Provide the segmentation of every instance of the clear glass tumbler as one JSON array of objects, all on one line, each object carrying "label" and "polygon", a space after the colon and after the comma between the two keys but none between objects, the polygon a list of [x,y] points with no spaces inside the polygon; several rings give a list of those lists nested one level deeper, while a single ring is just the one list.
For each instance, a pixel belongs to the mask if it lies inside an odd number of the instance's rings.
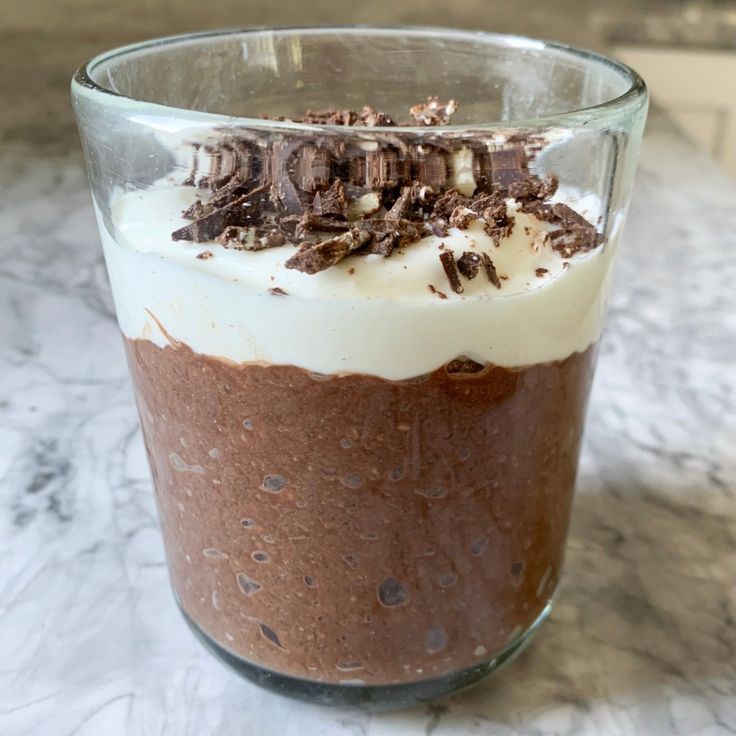
[{"label": "clear glass tumbler", "polygon": [[230,31],[160,39],[108,52],[87,63],[73,78],[73,95],[115,304],[131,370],[176,600],[188,624],[209,650],[243,675],[269,688],[317,702],[403,704],[442,695],[481,679],[519,651],[547,616],[561,570],[585,411],[616,249],[629,197],[647,106],[646,89],[635,71],[593,53],[524,38],[447,30],[334,28]]}]

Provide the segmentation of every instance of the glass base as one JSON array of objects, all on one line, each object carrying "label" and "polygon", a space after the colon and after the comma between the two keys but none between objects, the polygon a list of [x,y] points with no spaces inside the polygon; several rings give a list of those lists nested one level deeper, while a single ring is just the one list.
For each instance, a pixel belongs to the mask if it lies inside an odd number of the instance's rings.
[{"label": "glass base", "polygon": [[180,610],[186,622],[206,649],[240,675],[260,686],[282,695],[318,704],[340,706],[356,706],[374,709],[402,708],[430,701],[451,694],[475,684],[510,661],[524,649],[551,612],[552,604],[550,600],[533,623],[515,640],[481,664],[438,678],[402,684],[383,685],[333,684],[311,681],[272,671],[248,661],[217,643],[196,624],[179,605]]}]

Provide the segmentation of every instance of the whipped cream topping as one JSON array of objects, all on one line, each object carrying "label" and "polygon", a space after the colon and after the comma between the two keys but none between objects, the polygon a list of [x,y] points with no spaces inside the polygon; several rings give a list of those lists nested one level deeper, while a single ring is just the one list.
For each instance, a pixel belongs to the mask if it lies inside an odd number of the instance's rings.
[{"label": "whipped cream topping", "polygon": [[[193,189],[162,180],[148,190],[119,193],[112,203],[113,234],[107,231],[100,217],[104,248],[120,325],[126,337],[148,339],[162,346],[179,339],[197,352],[241,363],[253,361],[293,365],[318,373],[366,373],[389,379],[409,378],[426,373],[459,356],[509,367],[556,360],[585,349],[598,339],[604,317],[615,237],[602,247],[564,259],[544,239],[548,224],[508,204],[516,223],[510,235],[496,246],[478,220],[465,230],[451,228],[448,237],[429,236],[389,256],[353,256],[313,276],[283,267],[294,249],[289,245],[255,252],[227,249],[216,243],[171,242],[171,231],[187,223],[180,214],[191,202]],[[450,288],[439,259],[441,245],[458,257],[465,251],[489,253],[501,278],[499,290],[481,272],[471,281],[463,279],[464,293],[456,294]],[[598,214],[596,201],[576,202],[576,210],[591,219]],[[212,257],[196,258],[207,250]]]}]

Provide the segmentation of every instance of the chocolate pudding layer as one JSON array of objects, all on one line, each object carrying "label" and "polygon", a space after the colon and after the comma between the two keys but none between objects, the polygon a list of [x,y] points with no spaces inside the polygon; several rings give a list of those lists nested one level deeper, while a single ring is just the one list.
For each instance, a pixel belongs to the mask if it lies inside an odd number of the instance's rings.
[{"label": "chocolate pudding layer", "polygon": [[181,341],[162,348],[147,339],[126,340],[174,588],[186,614],[222,648],[268,670],[320,683],[400,684],[441,677],[485,662],[524,632],[542,612],[554,589],[561,567],[586,403],[593,371],[595,345],[561,360],[512,369],[458,360],[410,380],[391,380],[364,374],[315,374],[294,366],[233,362],[196,353]]}]

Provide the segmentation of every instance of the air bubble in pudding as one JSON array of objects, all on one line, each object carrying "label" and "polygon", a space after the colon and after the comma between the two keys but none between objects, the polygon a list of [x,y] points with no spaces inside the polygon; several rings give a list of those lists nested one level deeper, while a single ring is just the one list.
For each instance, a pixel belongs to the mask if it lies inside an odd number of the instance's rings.
[{"label": "air bubble in pudding", "polygon": [[215,590],[211,595],[211,601],[212,605],[215,610],[220,610],[221,606],[219,592]]},{"label": "air bubble in pudding", "polygon": [[380,583],[377,590],[379,601],[384,607],[394,607],[402,605],[408,601],[408,592],[404,584],[392,577],[388,577]]},{"label": "air bubble in pudding", "polygon": [[257,562],[262,563],[268,562],[269,558],[268,552],[260,551],[254,551],[251,555],[252,559]]},{"label": "air bubble in pudding", "polygon": [[447,491],[443,488],[431,488],[429,489],[421,489],[415,490],[415,494],[422,496],[429,499],[439,499],[443,498],[447,496]]},{"label": "air bubble in pudding", "polygon": [[335,668],[342,672],[350,672],[362,670],[364,669],[364,665],[360,661],[354,660],[349,661],[337,663]]},{"label": "air bubble in pudding", "polygon": [[479,657],[484,656],[487,654],[487,650],[485,646],[481,645],[480,645],[475,648],[474,653],[473,651],[474,656]]},{"label": "air bubble in pudding", "polygon": [[309,575],[305,575],[303,579],[306,586],[310,588],[313,588],[317,587],[317,579],[313,576]]},{"label": "air bubble in pudding", "polygon": [[189,465],[176,453],[171,453],[169,457],[171,464],[175,471],[180,472],[191,472],[197,474],[204,474],[205,470],[199,465]]},{"label": "air bubble in pudding", "polygon": [[270,627],[264,623],[260,623],[260,628],[263,638],[270,642],[272,644],[279,648],[284,649],[284,648],[276,632]]},{"label": "air bubble in pudding", "polygon": [[405,475],[405,470],[403,465],[399,465],[389,471],[388,476],[389,480],[396,482],[400,481]]},{"label": "air bubble in pudding", "polygon": [[363,477],[359,474],[355,473],[353,474],[349,474],[341,478],[341,483],[345,486],[352,489],[356,489],[360,487],[363,483]]},{"label": "air bubble in pudding", "polygon": [[247,430],[252,431],[254,427],[253,421],[249,419],[247,419],[242,422],[243,427]]},{"label": "air bubble in pudding", "polygon": [[247,528],[253,527],[255,525],[255,521],[253,519],[249,518],[245,518],[241,520],[241,523],[242,527]]},{"label": "air bubble in pudding", "polygon": [[229,558],[227,554],[215,548],[207,548],[203,550],[204,556],[209,558],[218,559],[224,559]]},{"label": "air bubble in pudding", "polygon": [[457,583],[458,577],[453,573],[444,573],[438,577],[437,581],[440,586],[444,588],[448,588],[453,586]]},{"label": "air bubble in pudding", "polygon": [[221,455],[221,451],[217,448],[211,448],[213,449],[209,450],[208,454],[212,459],[216,459],[220,457]]},{"label": "air bubble in pudding", "polygon": [[352,441],[348,438],[344,437],[340,440],[340,444],[343,449],[350,449],[353,445]]},{"label": "air bubble in pudding", "polygon": [[466,461],[470,458],[471,454],[471,452],[470,448],[465,448],[460,451],[458,458],[461,462],[465,462]]},{"label": "air bubble in pudding", "polygon": [[471,551],[474,556],[481,556],[486,549],[488,545],[488,539],[482,538],[475,541],[472,546]]},{"label": "air bubble in pudding", "polygon": [[276,474],[267,474],[263,479],[260,488],[264,491],[271,493],[278,493],[282,491],[286,484],[286,481],[283,476]]},{"label": "air bubble in pudding", "polygon": [[330,376],[326,374],[313,372],[308,372],[308,376],[315,381],[320,382],[328,380]]},{"label": "air bubble in pudding", "polygon": [[443,627],[440,626],[429,629],[426,633],[425,638],[425,645],[426,651],[430,654],[434,654],[440,652],[447,646],[448,638],[446,631]]},{"label": "air bubble in pudding", "polygon": [[524,570],[524,562],[518,561],[512,564],[511,568],[511,572],[512,576],[518,580],[521,580]]},{"label": "air bubble in pudding", "polygon": [[357,569],[358,565],[358,562],[355,556],[349,554],[343,556],[343,560],[346,564],[346,565],[352,569]]},{"label": "air bubble in pudding", "polygon": [[262,589],[262,585],[244,573],[237,573],[237,581],[240,588],[246,596],[250,596],[256,593]]}]

